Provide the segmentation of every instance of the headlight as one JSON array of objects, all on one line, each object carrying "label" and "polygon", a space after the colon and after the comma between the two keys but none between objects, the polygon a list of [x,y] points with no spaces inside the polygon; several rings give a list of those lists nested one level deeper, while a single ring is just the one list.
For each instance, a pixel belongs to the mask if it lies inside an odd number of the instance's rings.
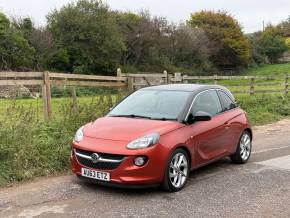
[{"label": "headlight", "polygon": [[139,149],[146,148],[153,145],[158,143],[160,138],[160,135],[157,133],[152,133],[135,140],[129,143],[127,146],[128,149]]},{"label": "headlight", "polygon": [[83,130],[84,127],[82,127],[78,129],[75,135],[74,140],[75,142],[79,142],[82,141],[83,137],[84,137]]}]

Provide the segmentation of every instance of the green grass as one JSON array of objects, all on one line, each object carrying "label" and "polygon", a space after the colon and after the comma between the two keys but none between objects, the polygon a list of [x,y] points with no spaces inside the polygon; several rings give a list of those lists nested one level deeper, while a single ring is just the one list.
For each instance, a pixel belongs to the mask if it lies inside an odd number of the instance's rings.
[{"label": "green grass", "polygon": [[[282,64],[267,65],[255,67],[250,68],[241,72],[240,75],[243,76],[262,76],[268,78],[259,79],[255,79],[254,83],[255,85],[255,90],[260,91],[265,91],[270,90],[283,92],[285,88],[285,75],[287,72],[290,76],[290,63],[286,63]],[[222,85],[228,88],[234,92],[240,91],[241,92],[249,92],[250,88],[250,79],[235,79],[231,80],[219,80],[217,84]],[[214,80],[202,80],[198,81],[187,81],[190,83],[214,84]],[[290,83],[290,77],[289,81]]]},{"label": "green grass", "polygon": [[247,113],[249,118],[252,125],[261,125],[274,122],[289,116],[290,114],[290,95],[286,96],[281,94],[259,94],[252,96],[245,94],[239,94],[241,95],[236,95],[236,99],[239,104]]},{"label": "green grass", "polygon": [[241,75],[251,75],[260,76],[277,75],[283,75],[286,73],[290,74],[290,63],[284,63],[282,64],[271,64],[260,66],[250,68],[241,72]]},{"label": "green grass", "polygon": [[[266,79],[256,79],[255,82],[255,91],[261,92],[265,92],[271,90],[272,90],[274,94],[275,91],[280,91],[280,93],[283,93],[285,89],[285,78],[281,77],[277,77],[274,79],[270,79],[272,78]],[[249,93],[250,89],[250,80],[244,80],[238,79],[240,80],[234,79],[236,80],[219,80],[217,84],[220,85],[227,87],[230,91],[235,92]],[[204,80],[200,81],[189,81],[189,83],[209,84],[213,84],[215,83],[211,80]]]},{"label": "green grass", "polygon": [[37,100],[0,100],[0,186],[2,186],[19,181],[28,180],[37,176],[42,176],[56,174],[60,172],[66,172],[69,168],[69,160],[70,144],[77,129],[84,124],[92,121],[102,116],[108,112],[109,108],[123,96],[99,95],[95,97],[90,97],[78,98],[78,109],[76,112],[72,107],[70,99],[66,98],[53,99],[53,119],[49,122],[44,122],[43,118],[41,101]]},{"label": "green grass", "polygon": [[[0,118],[4,116],[5,116],[5,112],[10,109],[11,105],[14,105],[18,107],[22,110],[28,110],[33,109],[34,114],[39,120],[43,119],[43,103],[42,99],[0,99]],[[64,98],[52,98],[52,107],[53,117],[58,120],[58,117],[63,115],[63,108],[70,107],[72,107],[72,102],[73,104],[72,98],[66,97],[62,97]],[[98,102],[100,97],[101,96],[105,97],[107,95],[95,95],[97,96],[83,97],[78,97],[77,100],[77,106],[93,104],[94,102]],[[117,95],[110,95],[112,99],[110,100],[115,101],[116,101]]]}]

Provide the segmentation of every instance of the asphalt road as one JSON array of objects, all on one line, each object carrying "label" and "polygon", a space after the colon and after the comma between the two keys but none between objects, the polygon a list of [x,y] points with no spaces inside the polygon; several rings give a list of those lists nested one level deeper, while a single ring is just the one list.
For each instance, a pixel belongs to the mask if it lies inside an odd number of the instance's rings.
[{"label": "asphalt road", "polygon": [[192,172],[187,185],[180,193],[165,193],[158,189],[128,190],[102,187],[78,181],[75,177],[70,175],[50,178],[40,178],[33,182],[22,184],[9,188],[0,189],[0,217],[129,217],[257,217],[290,217],[290,120],[283,120],[278,123],[254,128],[254,149],[250,162],[245,165],[234,165],[226,158],[215,163]]}]

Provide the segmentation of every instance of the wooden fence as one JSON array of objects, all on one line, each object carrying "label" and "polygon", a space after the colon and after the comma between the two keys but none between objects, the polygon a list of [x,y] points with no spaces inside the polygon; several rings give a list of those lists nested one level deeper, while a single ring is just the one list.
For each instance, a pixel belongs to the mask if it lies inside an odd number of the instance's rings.
[{"label": "wooden fence", "polygon": [[129,74],[123,74],[119,68],[117,71],[117,76],[102,76],[86,75],[61,73],[43,72],[0,72],[0,88],[3,86],[36,86],[41,89],[44,108],[44,116],[47,120],[51,119],[52,114],[51,101],[51,86],[91,87],[116,87],[125,88],[131,91],[133,91],[139,88],[148,86],[173,83],[195,83],[218,84],[226,86],[234,93],[241,93],[254,95],[256,93],[281,93],[288,94],[289,90],[289,75],[285,73],[285,76],[270,76],[266,77],[254,76],[196,76],[184,75],[181,73],[168,74],[165,70],[163,73],[151,73]]},{"label": "wooden fence", "polygon": [[190,76],[185,74],[179,73],[169,74],[165,71],[161,74],[146,73],[138,74],[122,74],[120,70],[118,72],[118,76],[125,77],[128,79],[128,88],[131,90],[135,90],[139,88],[154,85],[174,83],[196,83],[215,84],[222,85],[227,87],[235,94],[248,94],[253,95],[256,93],[281,93],[288,94],[289,90],[289,80],[290,76],[288,74],[276,76],[221,76],[217,75],[211,76]]},{"label": "wooden fence", "polygon": [[[215,84],[223,85],[229,88],[229,89],[234,88],[238,89],[231,92],[238,94],[248,94],[253,95],[256,93],[281,93],[288,94],[289,90],[289,79],[290,77],[287,73],[283,76],[225,76],[220,76],[216,75],[212,76],[193,76],[183,75],[183,76],[179,73],[175,73],[174,79],[173,77],[171,81],[173,84],[174,82],[187,83],[190,81],[192,83],[198,83],[206,81],[211,81]],[[240,84],[235,84],[240,81],[247,82]],[[243,90],[239,90],[240,87],[247,87]],[[267,89],[267,87],[273,87],[276,89]],[[225,83],[225,81],[229,81],[235,85],[229,83]]]},{"label": "wooden fence", "polygon": [[69,86],[76,87],[74,86],[95,87],[127,87],[127,78],[123,77],[105,76],[82,75],[76,74],[53,73],[49,72],[0,72],[0,87],[3,86],[38,86],[42,89],[42,94],[44,110],[44,116],[46,120],[50,120],[52,116],[51,95],[51,86]]}]

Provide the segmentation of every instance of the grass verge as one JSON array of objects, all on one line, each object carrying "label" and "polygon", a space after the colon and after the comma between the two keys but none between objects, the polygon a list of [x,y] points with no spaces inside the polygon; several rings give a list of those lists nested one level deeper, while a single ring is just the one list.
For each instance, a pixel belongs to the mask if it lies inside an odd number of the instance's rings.
[{"label": "grass verge", "polygon": [[90,122],[105,114],[108,110],[118,99],[118,97],[109,95],[105,96],[101,95],[95,98],[90,98],[80,99],[80,103],[76,112],[69,101],[65,101],[65,103],[61,103],[59,99],[54,100],[54,109],[55,115],[53,120],[49,122],[44,122],[41,115],[37,104],[31,100],[0,101],[0,105],[4,104],[1,111],[0,122],[0,186],[4,186],[16,182],[30,179],[39,176],[51,175],[69,170],[69,160],[70,144],[74,135],[76,130],[85,123]]},{"label": "grass verge", "polygon": [[243,71],[242,74],[243,75],[251,75],[260,76],[277,75],[283,75],[286,73],[290,74],[290,63],[283,63],[279,64],[270,64],[254,67],[252,67]]}]

